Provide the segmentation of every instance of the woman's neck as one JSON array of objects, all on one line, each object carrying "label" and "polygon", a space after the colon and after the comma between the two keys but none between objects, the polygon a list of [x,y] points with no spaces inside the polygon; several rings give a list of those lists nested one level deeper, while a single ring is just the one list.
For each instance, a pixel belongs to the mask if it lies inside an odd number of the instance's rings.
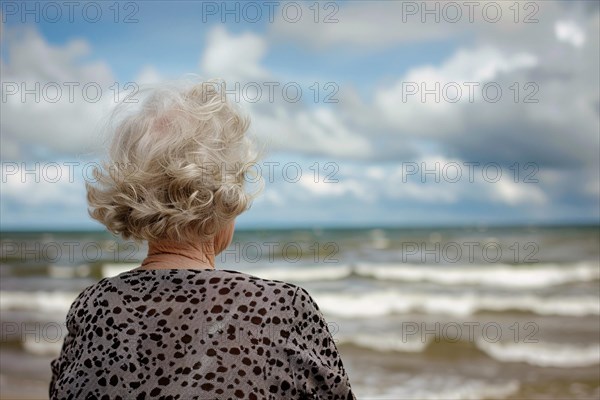
[{"label": "woman's neck", "polygon": [[142,265],[137,269],[215,269],[215,259],[214,242],[210,239],[209,241],[197,243],[182,243],[170,241],[162,241],[150,242],[147,257],[143,260]]}]

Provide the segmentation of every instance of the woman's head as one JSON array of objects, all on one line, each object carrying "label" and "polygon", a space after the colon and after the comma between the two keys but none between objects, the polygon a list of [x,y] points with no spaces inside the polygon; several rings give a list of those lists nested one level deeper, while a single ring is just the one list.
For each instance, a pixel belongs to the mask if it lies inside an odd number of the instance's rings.
[{"label": "woman's head", "polygon": [[209,239],[232,223],[235,217],[250,207],[251,196],[243,189],[246,174],[256,160],[256,154],[246,132],[250,122],[226,99],[224,90],[220,90],[215,82],[207,82],[184,88],[172,87],[154,90],[136,109],[120,119],[113,133],[108,159],[95,172],[96,184],[86,184],[90,216],[105,225],[110,231],[120,234],[126,239],[149,240],[171,240],[188,242]]}]

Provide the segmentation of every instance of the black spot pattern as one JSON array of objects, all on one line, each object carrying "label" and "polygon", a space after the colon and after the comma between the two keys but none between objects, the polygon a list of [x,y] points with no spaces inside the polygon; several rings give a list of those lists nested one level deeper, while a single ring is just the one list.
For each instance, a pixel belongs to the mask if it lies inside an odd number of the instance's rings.
[{"label": "black spot pattern", "polygon": [[132,270],[111,278],[105,278],[84,290],[72,304],[66,319],[68,332],[60,355],[51,362],[52,378],[49,389],[50,399],[304,399],[355,400],[342,360],[318,305],[304,288],[276,280],[268,280],[233,270],[168,269],[164,270]]}]

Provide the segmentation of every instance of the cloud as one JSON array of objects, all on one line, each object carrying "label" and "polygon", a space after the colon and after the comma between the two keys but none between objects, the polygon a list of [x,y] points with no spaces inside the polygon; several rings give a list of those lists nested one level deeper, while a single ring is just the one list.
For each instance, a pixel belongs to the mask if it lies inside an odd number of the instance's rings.
[{"label": "cloud", "polygon": [[[391,85],[381,86],[376,91],[373,113],[389,124],[381,131],[390,132],[400,140],[407,137],[434,141],[451,155],[478,161],[490,160],[508,164],[516,161],[537,163],[543,165],[594,167],[598,165],[597,149],[600,145],[598,135],[599,118],[598,107],[599,101],[597,73],[591,71],[598,67],[597,38],[592,45],[589,40],[579,48],[571,47],[559,50],[551,48],[511,51],[491,46],[473,49],[461,49],[439,66],[422,66],[413,68]],[[431,94],[423,96],[426,91],[437,87],[438,100]],[[476,83],[471,98],[467,81]],[[502,96],[495,102],[497,88],[502,91]],[[491,87],[491,98],[486,96],[485,87]],[[415,95],[407,95],[408,89],[416,91]]]},{"label": "cloud", "polygon": [[[94,153],[101,145],[101,130],[110,110],[130,92],[123,84],[114,85],[115,79],[110,67],[104,61],[84,61],[92,52],[91,45],[83,39],[72,40],[61,46],[49,44],[34,28],[7,31],[8,58],[0,60],[3,64],[3,93],[7,100],[2,103],[2,157],[8,159],[36,158],[60,154]],[[303,102],[294,103],[290,101],[271,103],[265,94],[256,105],[250,102],[238,91],[238,100],[252,112],[254,130],[273,145],[273,150],[290,150],[346,157],[367,157],[370,149],[369,142],[336,115],[331,109],[324,106],[310,107]],[[268,48],[265,39],[254,33],[231,34],[222,27],[216,27],[209,33],[199,73],[208,78],[225,77],[234,86],[242,87],[248,83],[256,83],[266,90],[265,83],[272,82],[285,84],[286,82],[260,65]],[[153,65],[144,65],[134,80],[140,85],[155,84],[165,79]],[[305,91],[304,98],[309,97],[308,84],[300,88]],[[35,94],[23,94],[23,90],[37,89]],[[42,57],[45,62],[40,63],[38,57]]]},{"label": "cloud", "polygon": [[[91,47],[85,40],[79,39],[69,41],[62,47],[49,44],[41,35],[31,28],[19,29],[5,28],[5,36],[4,40],[7,45],[7,60],[3,60],[2,79],[3,83],[2,116],[1,126],[3,138],[10,146],[2,149],[2,156],[12,160],[36,156],[44,157],[44,153],[73,154],[89,150],[94,141],[94,129],[114,102],[114,93],[109,88],[115,81],[112,72],[106,63],[101,61],[82,61],[91,54]],[[31,154],[35,149],[39,151],[35,154]]]},{"label": "cloud", "polygon": [[555,25],[555,33],[558,40],[562,42],[568,43],[572,45],[577,48],[581,48],[586,40],[586,36],[582,29],[573,21],[557,21]]},{"label": "cloud", "polygon": [[[290,22],[282,13],[277,13],[275,23],[271,24],[268,34],[272,42],[286,41],[321,52],[335,48],[370,53],[396,48],[403,45],[416,43],[423,44],[439,42],[471,42],[475,44],[493,43],[514,48],[547,42],[555,21],[566,14],[577,15],[593,15],[598,12],[597,2],[554,1],[521,3],[516,7],[513,2],[488,0],[475,2],[455,2],[379,1],[375,0],[340,3],[334,8],[327,6],[322,7],[315,23],[315,9],[305,6],[303,12],[305,16],[297,22]],[[575,31],[569,27],[570,35]]]},{"label": "cloud", "polygon": [[[375,0],[366,2],[349,2],[338,4],[338,8],[322,7],[315,23],[315,10],[304,7],[305,17],[292,24],[282,13],[276,14],[277,18],[269,32],[270,40],[292,42],[304,47],[322,51],[340,47],[353,52],[370,53],[413,43],[444,42],[472,38],[485,43],[501,40],[510,43],[516,40],[527,41],[532,31],[541,33],[544,29],[538,29],[540,25],[564,13],[564,5],[554,2],[527,4],[523,3],[516,7],[510,2],[501,2],[488,0],[477,2],[445,2],[379,1]],[[528,43],[536,41],[544,36],[534,35]]]},{"label": "cloud", "polygon": [[[386,211],[409,210],[410,218],[469,214],[473,208],[501,210],[499,215],[537,215],[541,218],[568,217],[579,206],[581,214],[598,215],[599,159],[599,40],[600,20],[597,7],[583,11],[553,2],[538,3],[537,24],[514,23],[510,2],[501,3],[505,18],[494,24],[479,19],[473,23],[422,23],[420,14],[401,24],[401,2],[350,2],[340,6],[337,24],[315,24],[306,19],[296,25],[279,21],[262,33],[250,26],[245,32],[221,26],[202,26],[210,29],[196,65],[185,66],[207,78],[222,77],[235,84],[257,83],[265,89],[264,82],[278,82],[280,86],[293,79],[306,93],[299,103],[278,99],[271,103],[265,95],[257,102],[238,100],[252,118],[251,132],[270,145],[272,152],[294,159],[336,161],[340,167],[340,183],[313,182],[307,174],[296,184],[267,186],[263,199],[256,202],[255,215],[272,219],[274,210],[282,210],[280,216],[305,221],[305,217],[342,219],[354,217],[387,222]],[[1,27],[7,57],[2,59],[2,82],[24,82],[27,88],[52,82],[79,82],[97,82],[104,95],[97,103],[84,100],[79,89],[73,103],[64,96],[57,102],[21,101],[19,92],[2,103],[2,158],[7,161],[33,158],[52,159],[88,152],[97,142],[94,131],[114,103],[114,74],[107,62],[95,59],[92,44],[81,38],[58,45],[50,43],[34,30]],[[498,162],[505,170],[512,165],[532,162],[539,167],[537,185],[511,181],[510,174],[497,183],[481,182],[435,183],[401,179],[402,162]],[[46,203],[59,210],[62,192],[80,200],[69,204],[85,213],[82,193],[62,184],[21,185],[12,178],[3,189],[3,216],[21,207],[15,215],[29,218],[24,206],[36,208],[42,216]],[[400,54],[416,42],[423,46],[421,52],[438,51],[432,42],[443,42],[451,52],[442,61],[402,65],[397,72],[373,81],[352,65],[354,60],[377,55],[385,61],[392,52]],[[308,89],[333,57],[347,56],[347,71],[340,73],[339,104],[313,103]],[[431,87],[455,82],[464,90],[461,100],[433,102],[430,94],[422,101],[420,93],[405,98],[406,82]],[[136,81],[141,84],[156,84],[165,78],[154,64],[139,65]],[[285,53],[303,45],[312,57],[301,66],[285,62]],[[504,90],[501,100],[493,104],[482,97],[481,87],[492,81]],[[473,103],[464,82],[478,82]],[[537,103],[522,102],[530,94]],[[521,22],[528,10],[520,9]],[[56,215],[71,212],[64,207]],[[518,102],[513,100],[518,86]]]},{"label": "cloud", "polygon": [[78,175],[73,165],[56,162],[44,163],[45,162],[17,163],[10,162],[1,164],[2,190],[3,203],[7,201],[24,206],[71,207],[85,205],[85,189],[81,177],[82,168],[77,168]]},{"label": "cloud", "polygon": [[471,103],[482,101],[483,91],[482,87],[497,78],[501,74],[506,74],[519,69],[535,67],[537,60],[534,55],[526,53],[506,55],[494,48],[484,47],[476,50],[460,49],[448,60],[438,67],[427,65],[411,69],[400,79],[389,87],[381,87],[375,94],[375,112],[379,111],[385,119],[402,132],[438,136],[461,133],[465,127],[467,118],[472,119],[476,116],[467,111]]},{"label": "cloud", "polygon": [[267,78],[269,74],[260,64],[267,51],[267,44],[264,38],[251,32],[243,33],[239,35],[229,34],[225,27],[221,26],[217,26],[209,33],[205,50],[201,57],[200,66],[201,71],[202,71],[212,78],[222,78],[228,81],[238,82],[242,81],[263,80]]},{"label": "cloud", "polygon": [[[323,104],[310,104],[310,84],[294,81],[287,81],[266,68],[262,64],[268,48],[265,38],[250,32],[237,34],[230,33],[223,27],[217,26],[208,34],[205,50],[201,57],[201,74],[208,78],[226,78],[229,100],[238,102],[249,111],[252,118],[252,130],[258,138],[265,142],[271,151],[293,151],[305,154],[325,155],[331,157],[367,158],[372,156],[370,142],[356,131],[337,113],[337,109]],[[302,97],[300,101],[295,101],[295,95],[286,96],[282,88],[287,85],[298,89]],[[269,85],[273,85],[275,96],[271,98]],[[259,88],[252,92],[247,88]]]},{"label": "cloud", "polygon": [[267,204],[268,207],[272,206],[279,207],[285,207],[286,205],[283,196],[272,187],[268,187],[253,203],[259,205],[263,204]]},{"label": "cloud", "polygon": [[[384,2],[371,1],[367,2],[349,2],[340,7],[331,8],[326,11],[321,9],[317,24],[312,17],[303,17],[297,22],[292,23],[284,17],[283,13],[277,13],[277,18],[269,33],[273,41],[292,41],[304,46],[320,49],[325,49],[340,45],[368,48],[383,48],[394,44],[409,42],[422,39],[443,39],[447,30],[439,24],[426,25],[421,23],[403,23],[401,19],[403,12],[403,6],[401,2]],[[305,15],[315,12],[303,7]]]},{"label": "cloud", "polygon": [[515,182],[505,178],[497,182],[493,186],[493,192],[497,197],[495,200],[514,206],[519,204],[540,205],[547,203],[548,199],[544,192],[539,187],[534,184],[530,184],[519,182]]},{"label": "cloud", "polygon": [[254,127],[253,128],[259,138],[269,144],[270,151],[293,151],[305,154],[319,155],[336,158],[349,158],[366,159],[372,156],[372,147],[370,142],[343,122],[332,109],[323,107],[309,108],[300,106],[296,107],[288,105],[272,105],[268,107],[250,107]]},{"label": "cloud", "polygon": [[318,197],[342,197],[348,195],[352,195],[358,199],[368,202],[373,202],[375,199],[375,195],[366,188],[363,181],[355,179],[344,179],[338,182],[326,182],[323,180],[315,180],[310,176],[305,175],[300,178],[299,183],[300,187],[307,190],[310,193]]},{"label": "cloud", "polygon": [[[336,13],[337,23],[314,23],[310,17],[293,24],[280,17],[268,33],[271,42],[287,41],[314,51],[329,50],[358,57],[368,57],[371,53],[402,52],[406,43],[423,43],[423,51],[428,51],[427,43],[443,41],[457,47],[452,55],[439,64],[415,65],[398,77],[387,77],[373,86],[371,103],[354,98],[351,89],[343,92],[336,113],[346,118],[349,127],[367,137],[372,145],[371,159],[396,159],[415,156],[414,150],[429,152],[444,149],[446,154],[476,161],[492,160],[509,165],[516,161],[552,166],[598,167],[599,85],[598,79],[599,17],[598,8],[586,9],[573,3],[551,2],[519,4],[518,8],[509,2],[478,2],[471,21],[465,5],[457,2],[463,14],[458,22],[451,22],[450,6],[441,2],[426,4],[422,2],[372,2],[345,2]],[[485,100],[482,92],[486,83],[502,89],[502,99],[497,103]],[[436,102],[431,94],[422,99],[423,88],[430,90],[440,83],[440,101]],[[407,84],[418,84],[419,94],[405,98]],[[476,82],[475,100],[471,102],[466,82]],[[501,8],[499,22],[490,19],[497,5]],[[439,8],[437,15],[425,12],[424,7]],[[462,91],[462,97],[454,103],[457,84]],[[406,9],[416,6],[417,11]]]},{"label": "cloud", "polygon": [[139,73],[134,81],[139,85],[153,85],[161,82],[163,78],[154,66],[150,65],[146,65]]}]

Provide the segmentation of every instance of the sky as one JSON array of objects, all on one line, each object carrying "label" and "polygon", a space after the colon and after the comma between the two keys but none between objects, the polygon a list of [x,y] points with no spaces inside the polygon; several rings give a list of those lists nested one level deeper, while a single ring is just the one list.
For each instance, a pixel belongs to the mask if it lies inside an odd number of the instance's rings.
[{"label": "sky", "polygon": [[137,100],[138,90],[166,81],[189,78],[225,80],[229,95],[252,119],[249,133],[266,152],[255,168],[266,182],[262,193],[238,220],[237,227],[420,226],[584,223],[600,222],[600,171],[599,3],[594,1],[476,2],[349,1],[345,2],[203,2],[188,1],[98,2],[4,2],[1,8],[0,78],[2,82],[0,153],[1,159],[0,230],[102,229],[87,216],[84,181],[93,181],[90,170],[101,159],[104,142],[102,127],[110,110],[128,95]]}]

